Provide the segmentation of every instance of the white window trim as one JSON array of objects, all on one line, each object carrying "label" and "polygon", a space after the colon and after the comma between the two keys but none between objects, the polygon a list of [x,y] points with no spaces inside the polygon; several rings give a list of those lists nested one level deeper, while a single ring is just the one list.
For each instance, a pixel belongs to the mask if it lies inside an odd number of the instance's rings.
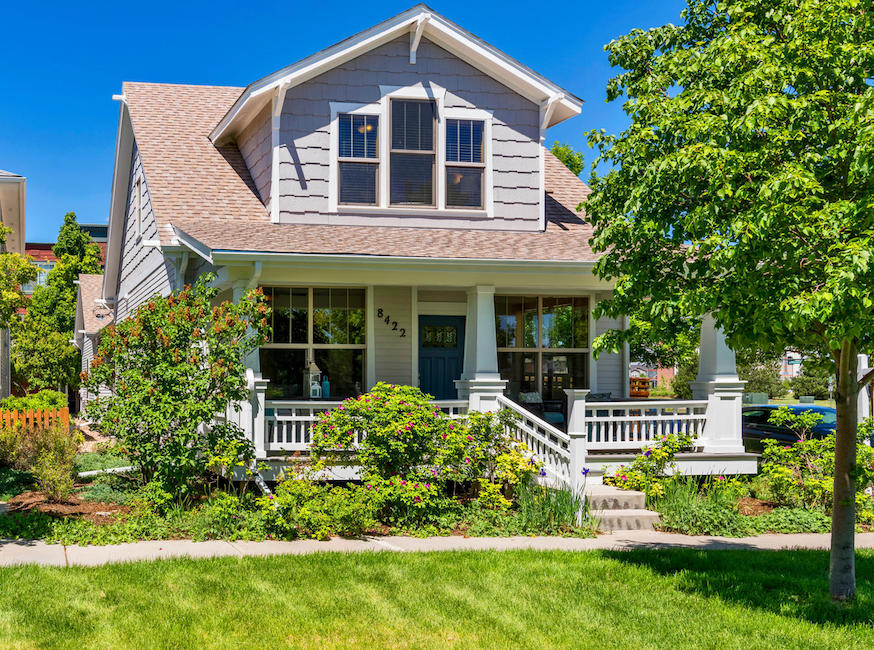
[{"label": "white window trim", "polygon": [[[372,103],[330,102],[331,119],[330,124],[330,168],[328,186],[328,212],[393,216],[412,216],[475,219],[493,218],[494,213],[492,124],[493,116],[491,111],[476,108],[454,107],[445,107],[446,89],[433,83],[403,87],[380,85],[380,101]],[[389,163],[390,150],[389,129],[390,103],[391,99],[434,100],[437,110],[437,136],[435,182],[436,201],[434,207],[390,206]],[[338,116],[342,113],[377,115],[380,121],[377,143],[379,153],[378,190],[378,205],[339,205],[339,127]],[[445,195],[446,143],[446,118],[476,120],[484,122],[484,204],[482,209],[447,208]]]}]

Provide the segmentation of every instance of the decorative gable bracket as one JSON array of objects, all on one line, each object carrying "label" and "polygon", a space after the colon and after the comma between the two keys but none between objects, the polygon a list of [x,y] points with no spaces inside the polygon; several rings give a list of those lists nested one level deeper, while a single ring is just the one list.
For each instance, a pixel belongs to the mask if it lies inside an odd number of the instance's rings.
[{"label": "decorative gable bracket", "polygon": [[417,49],[420,43],[426,25],[431,18],[431,13],[423,13],[411,27],[410,38],[410,56],[409,60],[410,64],[416,64],[416,59]]}]

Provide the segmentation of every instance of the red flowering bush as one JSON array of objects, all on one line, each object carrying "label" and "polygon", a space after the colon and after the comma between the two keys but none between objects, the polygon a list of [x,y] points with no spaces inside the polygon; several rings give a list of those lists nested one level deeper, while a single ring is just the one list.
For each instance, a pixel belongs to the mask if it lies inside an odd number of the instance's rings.
[{"label": "red flowering bush", "polygon": [[140,468],[146,481],[157,480],[169,491],[184,496],[204,474],[215,449],[224,440],[242,437],[239,428],[232,425],[207,427],[216,414],[248,397],[245,358],[266,340],[269,309],[259,289],[251,291],[237,304],[226,302],[213,304],[219,290],[209,285],[214,276],[206,274],[195,284],[165,298],[155,297],[139,307],[131,317],[105,329],[90,368],[83,376],[83,384],[93,393],[108,387],[112,392],[89,403],[87,413],[103,432],[117,437],[126,453]]}]

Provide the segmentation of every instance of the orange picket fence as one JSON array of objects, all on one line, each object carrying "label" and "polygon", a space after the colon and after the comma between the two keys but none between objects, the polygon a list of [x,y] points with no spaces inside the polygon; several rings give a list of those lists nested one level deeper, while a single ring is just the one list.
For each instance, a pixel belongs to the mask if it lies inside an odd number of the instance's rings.
[{"label": "orange picket fence", "polygon": [[60,409],[47,409],[20,411],[0,410],[0,427],[10,427],[20,422],[26,429],[35,428],[46,428],[59,422],[68,429],[70,420],[69,408],[65,407]]}]

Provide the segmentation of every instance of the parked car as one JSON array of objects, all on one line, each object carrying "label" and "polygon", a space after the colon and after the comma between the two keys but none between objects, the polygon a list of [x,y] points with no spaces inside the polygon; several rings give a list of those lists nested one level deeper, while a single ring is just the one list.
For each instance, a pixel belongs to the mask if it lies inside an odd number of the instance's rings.
[{"label": "parked car", "polygon": [[[790,444],[798,441],[798,436],[787,426],[774,424],[769,421],[770,415],[780,407],[780,405],[753,405],[742,408],[742,434],[746,451],[761,451],[763,447],[762,440],[771,439],[782,441]],[[822,414],[823,418],[813,429],[811,434],[815,437],[824,437],[833,433],[836,426],[836,409],[829,407],[810,405],[787,405],[790,410],[796,412],[814,411]]]}]

